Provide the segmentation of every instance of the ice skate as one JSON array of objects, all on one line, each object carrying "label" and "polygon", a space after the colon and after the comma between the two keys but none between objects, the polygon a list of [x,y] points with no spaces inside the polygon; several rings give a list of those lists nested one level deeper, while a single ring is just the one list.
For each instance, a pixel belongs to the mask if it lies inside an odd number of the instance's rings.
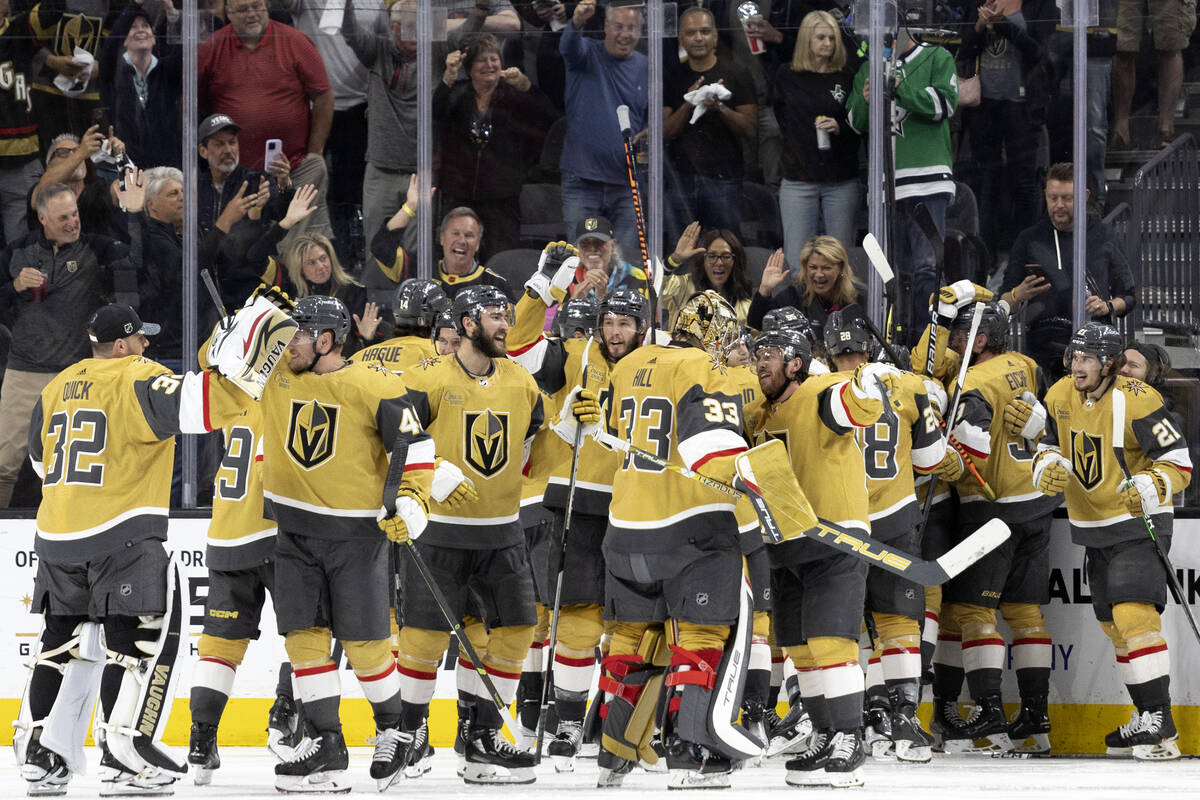
[{"label": "ice skate", "polygon": [[36,728],[27,748],[25,763],[20,766],[21,775],[29,783],[26,793],[30,796],[42,797],[59,796],[66,794],[68,783],[72,775],[65,762],[59,754],[42,746],[39,740],[40,728]]},{"label": "ice skate", "polygon": [[658,760],[652,763],[643,759],[638,760],[637,765],[645,772],[655,774],[665,774],[668,770],[666,759],[666,749],[662,741],[660,733],[656,732],[652,736],[649,743],[650,747],[656,753]]},{"label": "ice skate", "polygon": [[1015,753],[1048,754],[1051,748],[1049,739],[1050,723],[1047,712],[1047,696],[1024,698],[1020,707],[1009,723],[1009,737]]},{"label": "ice skate", "polygon": [[916,708],[919,698],[920,688],[916,682],[896,685],[891,690],[892,709],[891,718],[891,736],[893,744],[893,752],[898,760],[913,763],[926,763],[932,759],[933,736],[923,729],[916,715]]},{"label": "ice skate", "polygon": [[299,709],[292,698],[277,696],[269,712],[267,733],[268,737],[267,747],[277,760],[283,763],[292,759],[294,748],[305,738]]},{"label": "ice skate", "polygon": [[412,733],[401,731],[398,726],[377,731],[372,762],[369,770],[371,778],[375,780],[377,790],[381,792],[386,791],[403,773],[409,759],[414,738]]},{"label": "ice skate", "polygon": [[533,768],[537,761],[533,754],[516,748],[504,738],[499,728],[471,725],[465,744],[465,763],[463,779],[468,784],[527,784],[535,782]]},{"label": "ice skate", "polygon": [[567,773],[574,772],[576,756],[583,737],[582,723],[570,721],[561,721],[555,736],[547,745],[547,753],[550,757],[557,773]]},{"label": "ice skate", "polygon": [[345,793],[350,791],[350,783],[345,779],[348,766],[348,752],[341,732],[325,732],[316,738],[305,737],[293,749],[292,758],[275,766],[276,781],[275,786],[281,793]]},{"label": "ice skate", "polygon": [[[744,727],[761,741],[769,744],[769,738],[767,725],[768,721],[768,714],[762,703],[754,699],[748,699],[743,701],[741,720]],[[765,761],[765,752],[747,761],[747,766],[761,766]]]},{"label": "ice skate", "polygon": [[840,731],[833,734],[829,744],[829,755],[824,767],[824,776],[830,786],[837,788],[845,788],[863,785],[862,768],[866,755],[857,731]]},{"label": "ice skate", "polygon": [[813,727],[808,715],[799,703],[792,706],[776,727],[768,731],[770,737],[766,753],[767,758],[781,755],[798,753],[805,750],[813,731]]},{"label": "ice skate", "polygon": [[953,730],[943,731],[943,745],[946,753],[972,754],[985,753],[1005,753],[1012,749],[1008,734],[1008,725],[999,696],[994,695],[981,698],[962,725]]},{"label": "ice skate", "polygon": [[665,761],[669,772],[668,789],[709,789],[730,787],[730,777],[733,767],[731,760],[702,745],[680,740],[676,740],[667,746]]},{"label": "ice skate", "polygon": [[411,779],[420,777],[428,773],[432,768],[432,762],[435,752],[428,740],[428,722],[423,722],[419,728],[413,733],[413,740],[408,764],[404,769],[405,777]]},{"label": "ice skate", "polygon": [[620,758],[602,748],[597,757],[599,769],[599,774],[597,780],[597,788],[611,788],[621,786],[626,775],[630,774],[635,762]]},{"label": "ice skate", "polygon": [[1126,733],[1125,740],[1134,758],[1149,761],[1180,759],[1180,752],[1177,740],[1178,736],[1169,704],[1146,709],[1137,714],[1138,718],[1137,728]]},{"label": "ice skate", "polygon": [[785,763],[786,771],[786,784],[794,786],[827,785],[827,778],[824,773],[824,768],[830,757],[832,731],[815,731],[809,739],[807,747],[796,756]]},{"label": "ice skate", "polygon": [[220,767],[220,761],[216,738],[217,734],[217,726],[210,724],[198,722],[194,722],[191,728],[188,754],[187,759],[194,769],[194,783],[198,786],[204,786],[211,783],[213,772]]},{"label": "ice skate", "polygon": [[174,784],[178,776],[155,767],[147,767],[139,772],[133,772],[112,755],[106,746],[102,746],[102,754],[99,771],[100,785],[99,795],[103,797],[120,796],[170,796],[174,794]]},{"label": "ice skate", "polygon": [[896,756],[893,746],[893,737],[892,718],[887,708],[877,707],[868,710],[866,716],[864,749],[870,753],[873,759],[881,761],[894,761]]}]

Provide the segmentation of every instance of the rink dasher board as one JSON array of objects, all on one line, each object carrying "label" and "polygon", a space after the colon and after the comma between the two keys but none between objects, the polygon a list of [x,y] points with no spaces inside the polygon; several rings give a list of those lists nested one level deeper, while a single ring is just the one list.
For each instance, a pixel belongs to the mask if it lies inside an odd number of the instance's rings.
[{"label": "rink dasher board", "polygon": [[[1050,703],[1055,747],[1065,752],[1096,752],[1098,735],[1128,720],[1129,706],[1109,642],[1094,619],[1083,569],[1083,549],[1070,542],[1066,519],[1056,518],[1051,528],[1051,600],[1044,610],[1053,641]],[[15,718],[28,672],[23,666],[35,650],[41,617],[28,613],[37,561],[33,548],[34,523],[33,519],[0,519],[0,608],[0,646],[6,668],[0,671],[0,715]],[[252,642],[238,671],[233,697],[221,726],[222,743],[251,745],[265,740],[265,721],[284,651],[270,604],[263,610],[260,639]],[[173,744],[187,744],[187,691],[203,620],[208,575],[204,564],[207,518],[171,519],[167,547],[181,567],[187,601],[188,648],[181,657],[179,691],[166,737]],[[1164,632],[1170,648],[1172,693],[1183,752],[1200,753],[1200,673],[1186,667],[1200,662],[1200,648],[1172,601],[1164,615]],[[1171,556],[1196,614],[1200,595],[1200,519],[1176,519]],[[343,656],[343,713],[349,744],[360,743],[373,733],[368,706]],[[432,722],[434,743],[448,744],[453,730],[455,688],[451,656],[439,673]],[[1018,701],[1010,653],[1004,675],[1005,703]],[[0,742],[11,741],[11,729],[0,724]]]}]

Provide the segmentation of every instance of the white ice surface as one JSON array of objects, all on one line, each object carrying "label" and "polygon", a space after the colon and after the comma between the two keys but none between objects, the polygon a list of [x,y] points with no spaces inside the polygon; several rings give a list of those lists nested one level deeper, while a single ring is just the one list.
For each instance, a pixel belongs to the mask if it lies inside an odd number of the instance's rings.
[{"label": "white ice surface", "polygon": [[[771,761],[764,767],[741,770],[733,774],[731,790],[679,792],[666,790],[666,775],[634,771],[619,789],[596,790],[596,761],[582,759],[574,774],[555,774],[549,762],[538,768],[538,782],[523,786],[467,786],[455,774],[455,757],[450,749],[439,750],[432,772],[419,779],[398,781],[386,794],[416,800],[443,800],[457,796],[586,800],[632,798],[636,800],[676,800],[688,796],[750,800],[769,795],[891,800],[902,798],[969,800],[974,796],[1024,798],[1146,800],[1151,797],[1200,797],[1200,758],[1160,763],[1138,763],[1128,759],[1076,758],[1029,760],[995,759],[985,756],[936,756],[929,765],[866,762],[864,787],[855,789],[801,788],[786,786],[782,761]],[[221,751],[222,764],[208,787],[196,787],[190,774],[176,784],[175,797],[214,800],[229,798],[282,797],[273,787],[273,757],[258,748],[226,748]],[[367,773],[371,752],[370,748],[351,748],[351,793],[344,795],[312,795],[316,797],[380,797]],[[99,789],[95,769],[100,754],[89,747],[89,776],[73,779],[67,797],[96,797]],[[24,782],[8,758],[0,769],[0,799],[25,796]]]}]

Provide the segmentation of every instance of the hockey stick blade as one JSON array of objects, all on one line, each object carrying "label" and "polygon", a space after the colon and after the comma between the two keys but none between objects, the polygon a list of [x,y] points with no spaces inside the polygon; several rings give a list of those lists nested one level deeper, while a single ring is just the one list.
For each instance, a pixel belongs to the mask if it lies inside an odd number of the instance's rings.
[{"label": "hockey stick blade", "polygon": [[871,233],[867,233],[863,241],[863,247],[872,265],[885,285],[891,282],[894,278],[894,274],[888,262],[885,254],[876,237]]},{"label": "hockey stick blade", "polygon": [[948,579],[957,575],[997,547],[1009,538],[1010,530],[1004,522],[995,518],[986,523],[949,551],[934,560],[944,571]]}]

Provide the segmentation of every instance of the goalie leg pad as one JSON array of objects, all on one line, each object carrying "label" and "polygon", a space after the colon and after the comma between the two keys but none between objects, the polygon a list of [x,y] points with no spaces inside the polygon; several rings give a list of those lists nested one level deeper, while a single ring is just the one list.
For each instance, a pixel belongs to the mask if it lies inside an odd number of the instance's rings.
[{"label": "goalie leg pad", "polygon": [[[183,608],[181,584],[177,565],[172,561],[167,568],[167,607],[163,616],[110,617],[105,624],[109,647],[108,662],[123,667],[125,671],[116,687],[116,697],[104,705],[112,708],[104,727],[110,752],[129,772],[140,773],[149,768],[182,774],[186,773],[186,763],[176,758],[161,742],[175,694],[178,675],[176,663],[180,648]],[[135,619],[137,625],[121,624]]]},{"label": "goalie leg pad", "polygon": [[[38,690],[36,684],[41,682],[38,670],[62,671],[54,698],[29,697],[29,712],[37,711],[44,700],[52,700],[53,705],[43,718],[35,721],[31,727],[41,726],[39,740],[42,745],[60,755],[72,773],[86,774],[86,760],[83,749],[93,708],[99,688],[105,657],[100,624],[93,622],[76,623],[69,635],[64,636],[63,630],[73,622],[74,618],[48,616],[42,638],[42,649],[36,660],[30,688],[32,692]],[[28,739],[19,728],[14,735],[14,746],[18,751],[19,763],[24,763]]]},{"label": "goalie leg pad", "polygon": [[739,455],[735,460],[738,477],[749,491],[750,498],[769,538],[775,538],[767,527],[769,523],[757,501],[764,501],[769,504],[770,514],[778,528],[778,537],[783,540],[797,538],[817,524],[817,516],[796,478],[785,446],[782,441],[772,439]]},{"label": "goalie leg pad", "polygon": [[657,763],[658,757],[650,743],[655,728],[657,707],[662,688],[664,668],[669,661],[664,632],[659,625],[640,623],[613,623],[610,653],[604,657],[598,687],[606,696],[599,712],[603,720],[602,747],[610,753],[628,761],[643,760],[651,764]]}]

